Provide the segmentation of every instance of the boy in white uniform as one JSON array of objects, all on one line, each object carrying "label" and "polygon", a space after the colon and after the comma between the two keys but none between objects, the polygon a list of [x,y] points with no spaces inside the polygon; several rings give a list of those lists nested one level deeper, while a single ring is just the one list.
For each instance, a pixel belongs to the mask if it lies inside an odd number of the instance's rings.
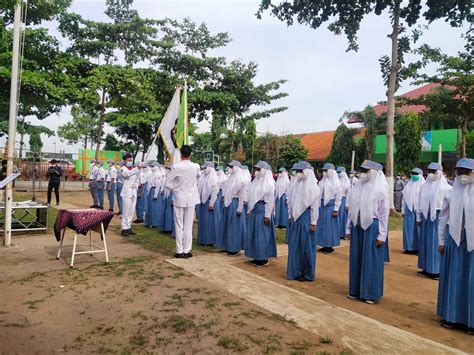
[{"label": "boy in white uniform", "polygon": [[122,231],[122,235],[125,236],[136,234],[132,231],[131,226],[135,209],[137,198],[138,181],[140,172],[138,168],[133,167],[133,156],[131,153],[127,153],[123,156],[124,166],[120,169],[119,173],[123,179],[123,183],[121,195],[122,199],[122,221],[121,225]]},{"label": "boy in white uniform", "polygon": [[197,177],[200,171],[200,166],[190,161],[192,155],[192,151],[191,147],[187,145],[183,145],[180,150],[181,156],[181,161],[173,165],[172,169],[167,178],[165,186],[173,192],[173,204],[176,242],[176,258],[188,258],[192,257],[191,248],[192,250],[192,231],[194,216],[195,206],[200,203],[200,199],[197,186]]},{"label": "boy in white uniform", "polygon": [[114,211],[114,196],[116,188],[117,174],[117,170],[115,166],[115,162],[113,160],[109,160],[108,165],[109,163],[109,168],[106,179],[107,184],[106,185],[108,200],[109,207],[109,211],[112,212]]}]

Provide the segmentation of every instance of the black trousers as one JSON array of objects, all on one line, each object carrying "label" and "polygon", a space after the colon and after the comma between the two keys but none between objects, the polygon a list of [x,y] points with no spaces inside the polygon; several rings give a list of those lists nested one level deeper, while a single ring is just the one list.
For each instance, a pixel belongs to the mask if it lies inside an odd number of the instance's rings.
[{"label": "black trousers", "polygon": [[56,199],[56,203],[59,204],[59,192],[60,182],[53,182],[49,181],[48,185],[47,196],[47,203],[50,204],[51,202],[51,195],[53,188],[55,193]]}]

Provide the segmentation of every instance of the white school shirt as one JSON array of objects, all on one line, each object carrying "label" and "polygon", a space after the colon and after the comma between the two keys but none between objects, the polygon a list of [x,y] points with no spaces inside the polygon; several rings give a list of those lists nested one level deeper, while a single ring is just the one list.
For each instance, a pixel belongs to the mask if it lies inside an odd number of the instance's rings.
[{"label": "white school shirt", "polygon": [[119,172],[123,179],[123,185],[121,195],[121,197],[130,198],[137,197],[138,182],[139,176],[139,172],[138,168],[133,168],[130,170],[126,167],[122,167]]},{"label": "white school shirt", "polygon": [[200,199],[197,186],[197,177],[200,171],[200,167],[199,165],[188,160],[183,160],[178,163],[174,164],[166,180],[166,187],[173,192],[173,205],[177,207],[193,207],[200,203]]},{"label": "white school shirt", "polygon": [[102,167],[100,167],[98,172],[96,180],[100,182],[101,181],[105,181],[107,177],[107,170]]},{"label": "white school shirt", "polygon": [[97,180],[97,178],[99,171],[99,167],[96,165],[94,165],[94,166],[91,170],[90,176],[90,180]]},{"label": "white school shirt", "polygon": [[117,173],[117,169],[113,166],[109,169],[106,180],[108,182],[112,182],[112,178],[116,183],[118,174]]}]

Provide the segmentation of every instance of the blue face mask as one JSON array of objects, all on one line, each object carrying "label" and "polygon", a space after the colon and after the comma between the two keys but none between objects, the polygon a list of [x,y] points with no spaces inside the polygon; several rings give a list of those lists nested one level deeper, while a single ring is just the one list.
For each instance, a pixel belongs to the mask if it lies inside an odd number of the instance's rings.
[{"label": "blue face mask", "polygon": [[133,162],[129,162],[131,161],[127,162],[126,163],[127,168],[128,167],[132,167],[133,166]]},{"label": "blue face mask", "polygon": [[412,175],[411,177],[412,181],[416,182],[420,179],[419,175]]}]

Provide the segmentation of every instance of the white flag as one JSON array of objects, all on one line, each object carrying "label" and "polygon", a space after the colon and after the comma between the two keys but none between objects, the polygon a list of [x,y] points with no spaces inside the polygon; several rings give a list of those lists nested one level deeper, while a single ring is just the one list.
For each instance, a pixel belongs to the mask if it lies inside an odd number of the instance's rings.
[{"label": "white flag", "polygon": [[176,126],[178,119],[179,110],[180,104],[180,92],[181,88],[178,86],[163,119],[159,127],[159,131],[161,136],[163,140],[165,149],[169,158],[172,159],[175,157],[178,146],[176,140]]}]

